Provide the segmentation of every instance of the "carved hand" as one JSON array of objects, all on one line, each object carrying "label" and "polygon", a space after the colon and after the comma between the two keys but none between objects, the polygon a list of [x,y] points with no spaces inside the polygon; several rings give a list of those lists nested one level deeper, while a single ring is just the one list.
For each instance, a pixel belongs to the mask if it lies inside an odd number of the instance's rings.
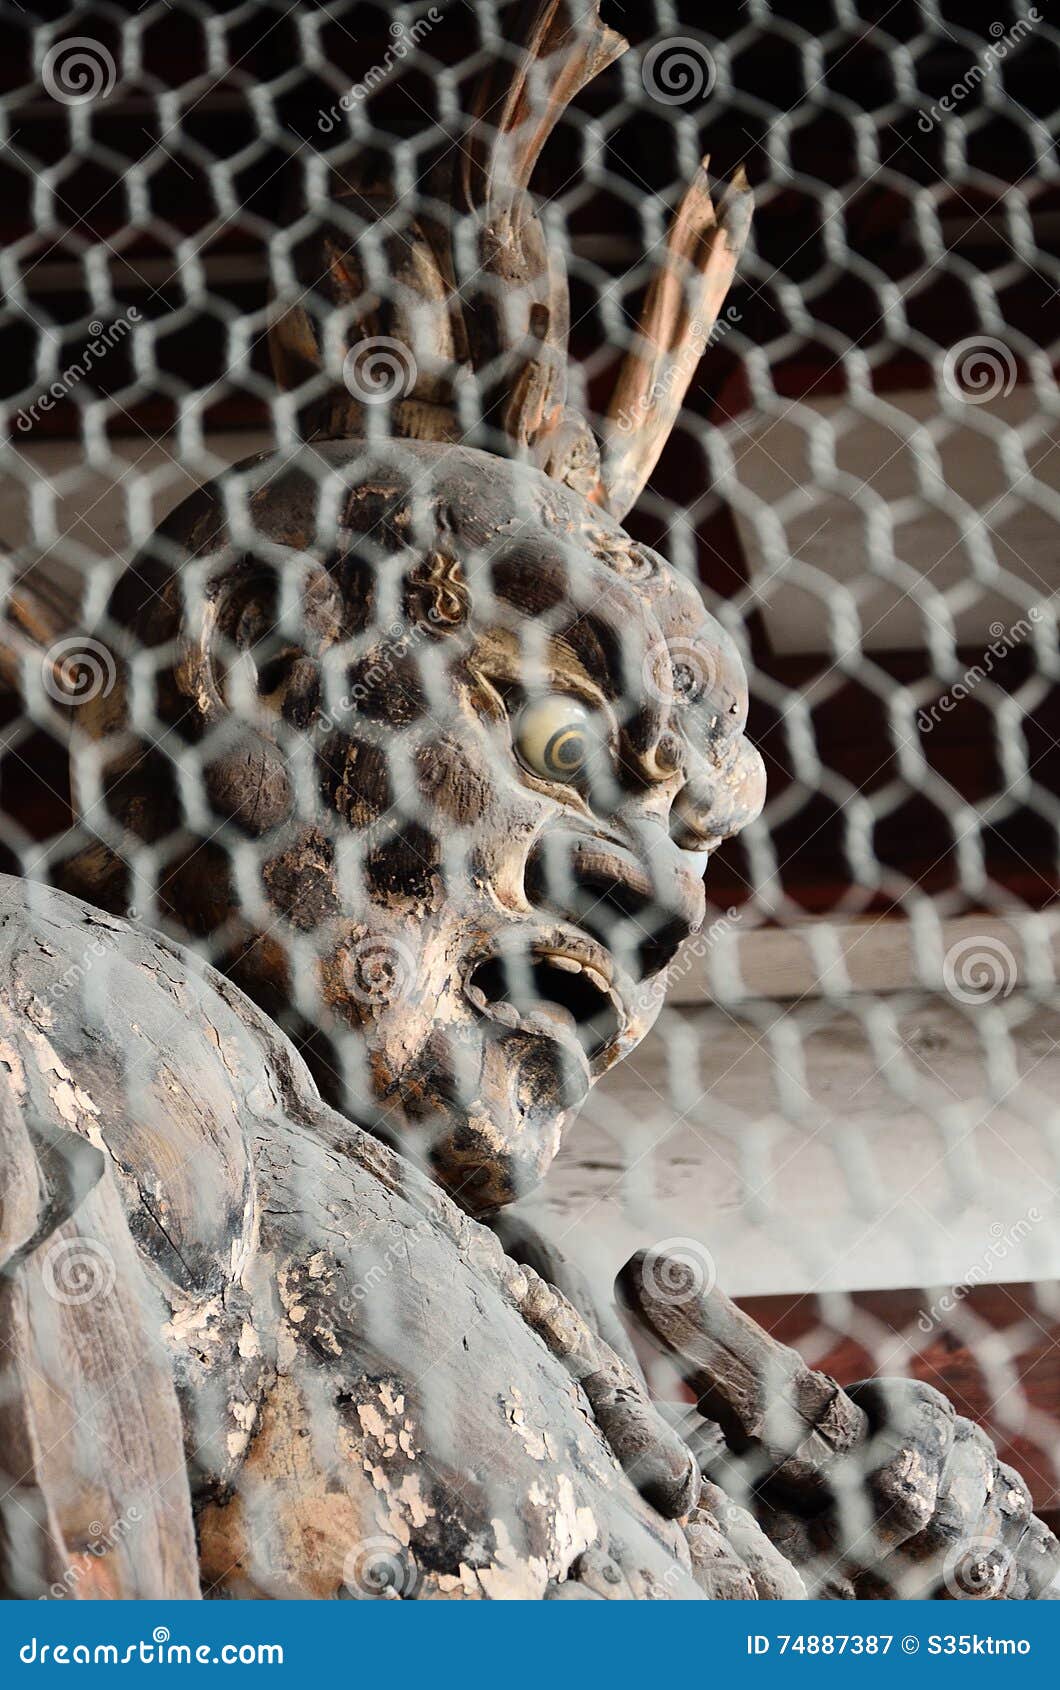
[{"label": "carved hand", "polygon": [[684,1431],[707,1479],[750,1508],[767,1538],[800,1570],[810,1595],[846,1598],[1038,1599],[1060,1570],[1060,1543],[1033,1512],[1029,1490],[1020,1475],[1000,1461],[990,1439],[932,1387],[907,1378],[870,1380],[844,1390],[832,1379],[809,1368],[797,1353],[774,1340],[717,1289],[704,1292],[691,1283],[684,1264],[640,1253],[621,1273],[617,1290],[644,1330],[676,1359],[683,1378],[696,1394],[696,1406],[684,1415]]}]

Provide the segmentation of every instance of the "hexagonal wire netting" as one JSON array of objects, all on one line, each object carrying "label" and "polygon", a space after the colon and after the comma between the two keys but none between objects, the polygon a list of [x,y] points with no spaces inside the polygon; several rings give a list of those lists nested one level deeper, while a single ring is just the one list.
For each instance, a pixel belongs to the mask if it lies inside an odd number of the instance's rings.
[{"label": "hexagonal wire netting", "polygon": [[[513,271],[483,237],[483,205],[519,227],[526,201],[502,196],[513,153],[488,148],[516,56],[516,11],[493,2],[159,4],[6,14],[2,115],[5,692],[0,828],[6,874],[54,884],[178,939],[230,974],[297,1040],[326,1095],[486,1212],[501,1186],[604,1297],[631,1251],[660,1240],[840,1380],[905,1372],[937,1385],[996,1439],[1046,1512],[1055,1505],[1058,1393],[1056,1224],[1057,518],[1057,31],[1044,4],[642,0],[602,9],[633,44],[569,99],[550,70],[527,98],[556,97],[555,126],[533,168],[538,270]],[[713,323],[694,324],[637,403],[607,413],[677,206],[706,153],[715,199],[743,166],[756,209],[735,279]],[[689,849],[711,848],[745,818],[728,788],[736,742],[719,712],[740,712],[737,649],[750,679],[748,734],[767,770],[765,810],[712,858],[700,924]],[[674,427],[621,533],[600,504],[583,415],[620,466],[674,393]],[[568,492],[543,492],[534,383],[558,379],[563,267],[570,292],[566,435],[552,450]],[[685,687],[709,758],[678,799],[663,739]],[[687,595],[673,613],[653,551],[701,593],[716,622],[698,639]],[[548,279],[514,333],[497,299],[525,297]],[[486,1063],[494,1063],[488,1128],[475,1126]],[[559,1115],[582,1103],[551,1167]],[[213,497],[158,526],[208,481]],[[661,985],[668,1005],[638,1048]],[[91,957],[72,984],[89,1000]]]}]

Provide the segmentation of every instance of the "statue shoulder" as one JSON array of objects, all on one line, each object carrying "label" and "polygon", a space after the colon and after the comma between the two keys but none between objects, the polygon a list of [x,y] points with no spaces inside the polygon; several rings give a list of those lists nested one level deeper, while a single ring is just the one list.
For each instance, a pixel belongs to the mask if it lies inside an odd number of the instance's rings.
[{"label": "statue shoulder", "polygon": [[[313,1087],[299,1060],[265,1016],[207,967],[162,937],[94,909],[72,896],[35,883],[0,876],[0,1069],[13,1102],[39,1143],[93,1146],[100,1170],[109,1161],[139,1248],[183,1291],[194,1294],[222,1289],[253,1245],[256,1220],[254,1137],[256,1128],[284,1111],[290,1090]],[[74,1157],[88,1180],[91,1152]]]}]

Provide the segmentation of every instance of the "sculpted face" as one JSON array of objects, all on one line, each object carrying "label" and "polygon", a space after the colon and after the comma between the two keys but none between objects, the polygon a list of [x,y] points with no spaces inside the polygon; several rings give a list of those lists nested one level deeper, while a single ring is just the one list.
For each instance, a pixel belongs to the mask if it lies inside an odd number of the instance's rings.
[{"label": "sculpted face", "polygon": [[[210,955],[302,1042],[324,1092],[365,1125],[425,1162],[465,1207],[481,1213],[512,1200],[541,1178],[591,1084],[642,1039],[659,1009],[667,964],[704,918],[703,872],[710,850],[756,815],[764,795],[761,761],[743,738],[747,693],[737,651],[691,587],[608,517],[537,471],[466,448],[391,442],[308,447],[293,464],[255,463],[184,504],[117,588],[110,612],[128,656],[119,688],[92,706],[92,730],[106,740],[102,802],[84,814],[99,842],[68,866],[66,884],[208,941]],[[154,717],[165,727],[148,736],[136,726]]]}]

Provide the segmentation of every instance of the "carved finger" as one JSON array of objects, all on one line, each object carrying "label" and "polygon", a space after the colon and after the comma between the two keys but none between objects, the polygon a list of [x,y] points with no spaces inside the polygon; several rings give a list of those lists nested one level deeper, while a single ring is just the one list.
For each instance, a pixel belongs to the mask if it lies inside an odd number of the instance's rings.
[{"label": "carved finger", "polygon": [[1060,1542],[1042,1520],[1034,1516],[1029,1523],[1017,1551],[1019,1572],[1027,1581],[1027,1598],[1034,1600],[1042,1599],[1052,1588],[1060,1575]]},{"label": "carved finger", "polygon": [[789,1559],[773,1544],[750,1512],[733,1502],[720,1487],[707,1481],[702,1488],[701,1508],[706,1509],[717,1523],[728,1542],[751,1576],[755,1596],[767,1600],[800,1600],[807,1594],[803,1580]]},{"label": "carved finger", "polygon": [[642,1251],[625,1264],[615,1289],[645,1330],[677,1359],[683,1376],[697,1394],[699,1411],[719,1423],[732,1449],[760,1457],[762,1467],[782,1487],[803,1498],[820,1498],[823,1479],[837,1457],[858,1445],[869,1431],[866,1416],[830,1377],[808,1368],[798,1353],[775,1341],[716,1287],[705,1292],[692,1282],[682,1292],[683,1263]]},{"label": "carved finger", "polygon": [[657,1400],[653,1403],[656,1411],[678,1434],[693,1454],[703,1476],[711,1476],[730,1457],[723,1432],[717,1423],[702,1416],[698,1409],[685,1402],[678,1403]]},{"label": "carved finger", "polygon": [[873,1435],[865,1456],[869,1466],[866,1475],[876,1503],[878,1541],[887,1549],[894,1549],[925,1530],[935,1516],[941,1485],[954,1440],[956,1416],[952,1405],[934,1387],[909,1379],[870,1380],[850,1388],[850,1397],[867,1413]]},{"label": "carved finger", "polygon": [[1001,1517],[1003,1542],[1015,1559],[1015,1579],[1006,1594],[1009,1599],[1039,1599],[1060,1572],[1060,1543],[1045,1523],[1034,1515],[1031,1494],[1021,1475],[1008,1465],[999,1464],[996,1491],[996,1504]]},{"label": "carved finger", "polygon": [[693,1512],[685,1529],[692,1561],[693,1574],[704,1593],[713,1600],[755,1600],[758,1594],[752,1573],[732,1544],[713,1513],[701,1507]]},{"label": "carved finger", "polygon": [[[582,1593],[596,1595],[602,1598],[627,1600],[636,1599],[637,1591],[626,1573],[602,1545],[598,1544],[587,1549],[572,1563],[568,1583],[573,1582],[582,1587]],[[563,1586],[558,1593],[563,1593]]]},{"label": "carved finger", "polygon": [[1008,1600],[1025,1600],[1030,1596],[1029,1578],[1020,1560],[1019,1549],[1034,1518],[1033,1503],[1028,1486],[1016,1470],[999,1462],[994,1498],[1000,1520],[1002,1544],[1014,1560],[1014,1576],[1006,1595]]},{"label": "carved finger", "polygon": [[1013,1558],[1002,1542],[1003,1520],[993,1501],[999,1470],[993,1446],[981,1430],[962,1417],[956,1417],[951,1447],[938,1489],[935,1510],[922,1531],[909,1538],[886,1568],[898,1592],[909,1599],[936,1596],[954,1599],[1003,1595],[1011,1581]]},{"label": "carved finger", "polygon": [[[499,1212],[489,1223],[510,1259],[533,1270],[570,1302],[587,1323],[643,1383],[641,1368],[627,1333],[614,1308],[596,1297],[585,1276],[572,1260],[568,1257],[517,1210],[507,1209]],[[662,1413],[668,1424],[675,1424],[668,1414]],[[688,1413],[688,1404],[674,1406]],[[665,1405],[655,1404],[661,1411]]]},{"label": "carved finger", "polygon": [[993,1498],[998,1487],[999,1466],[992,1442],[979,1427],[964,1419],[957,1420],[954,1448],[941,1491],[934,1531],[946,1548],[939,1595],[955,1599],[996,1599],[1006,1594],[1013,1581],[1014,1560],[1001,1541],[1002,1520]]},{"label": "carved finger", "polygon": [[784,1560],[796,1568],[810,1599],[853,1600],[856,1595],[854,1585],[842,1563],[823,1517],[808,1520],[759,1495],[755,1500],[755,1515],[767,1539]]}]

